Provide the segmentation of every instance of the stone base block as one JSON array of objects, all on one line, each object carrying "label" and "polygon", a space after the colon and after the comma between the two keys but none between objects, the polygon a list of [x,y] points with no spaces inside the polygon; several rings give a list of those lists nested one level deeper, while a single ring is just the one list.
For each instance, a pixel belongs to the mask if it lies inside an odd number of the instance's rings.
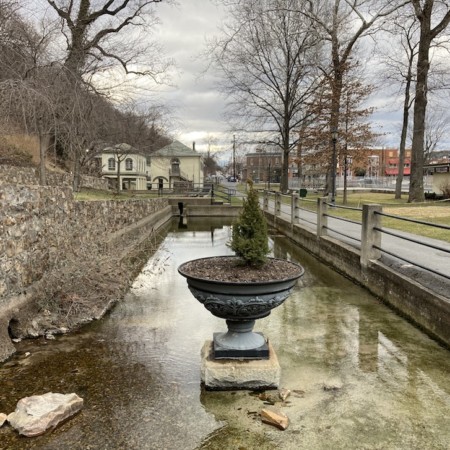
[{"label": "stone base block", "polygon": [[280,383],[281,369],[275,351],[269,342],[269,359],[259,360],[240,360],[232,359],[228,360],[224,359],[217,360],[212,356],[214,355],[213,342],[208,340],[204,345],[201,352],[201,379],[206,389],[211,390],[228,390],[247,389],[251,390],[266,389],[274,389],[278,388]]}]

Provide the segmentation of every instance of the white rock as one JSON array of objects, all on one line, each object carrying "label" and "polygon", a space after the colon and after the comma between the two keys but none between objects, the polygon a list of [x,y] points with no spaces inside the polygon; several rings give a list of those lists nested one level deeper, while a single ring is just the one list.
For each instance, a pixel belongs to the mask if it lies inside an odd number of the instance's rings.
[{"label": "white rock", "polygon": [[283,388],[279,390],[279,396],[282,401],[286,401],[286,399],[290,396],[291,392],[291,391],[285,388]]},{"label": "white rock", "polygon": [[0,413],[0,428],[5,423],[7,419],[7,415],[3,413]]},{"label": "white rock", "polygon": [[83,405],[83,399],[74,393],[70,394],[48,393],[45,394],[22,398],[17,404],[16,410],[7,417],[8,421],[20,434],[30,437],[37,436],[44,433],[48,428],[54,428],[61,422],[67,419],[80,411]]}]

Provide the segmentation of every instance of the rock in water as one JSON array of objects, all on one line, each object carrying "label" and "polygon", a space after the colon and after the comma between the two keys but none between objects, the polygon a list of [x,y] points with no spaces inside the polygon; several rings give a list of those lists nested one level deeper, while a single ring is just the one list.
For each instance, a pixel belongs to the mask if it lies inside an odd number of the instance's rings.
[{"label": "rock in water", "polygon": [[261,416],[262,422],[272,425],[284,431],[289,425],[289,420],[286,414],[277,409],[268,407],[261,410]]},{"label": "rock in water", "polygon": [[15,412],[8,415],[8,422],[22,435],[29,437],[37,436],[44,433],[48,428],[54,428],[61,422],[67,419],[80,411],[83,405],[83,399],[74,393],[69,394],[47,393],[46,394],[26,397],[18,401]]},{"label": "rock in water", "polygon": [[343,383],[341,379],[337,378],[331,378],[324,383],[323,388],[326,391],[337,391],[343,388]]},{"label": "rock in water", "polygon": [[286,401],[286,400],[289,396],[291,392],[290,390],[283,388],[279,390],[279,396],[282,401]]}]

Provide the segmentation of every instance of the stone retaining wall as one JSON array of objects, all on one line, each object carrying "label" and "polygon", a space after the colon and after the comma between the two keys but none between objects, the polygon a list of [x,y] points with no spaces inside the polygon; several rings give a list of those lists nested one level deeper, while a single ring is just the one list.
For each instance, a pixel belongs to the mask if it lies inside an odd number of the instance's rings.
[{"label": "stone retaining wall", "polygon": [[[62,271],[71,264],[82,269],[88,262],[91,269],[97,262],[99,270],[109,256],[115,261],[120,259],[135,242],[140,242],[143,232],[149,232],[152,228],[146,221],[149,216],[158,216],[158,212],[167,210],[164,216],[158,219],[165,221],[172,216],[172,209],[165,198],[121,201],[102,201],[88,202],[74,201],[71,187],[61,188],[49,186],[28,186],[5,184],[0,184],[0,361],[13,351],[11,343],[2,349],[2,340],[8,337],[7,328],[11,319],[17,320],[20,309],[33,300],[33,291],[36,285],[41,284],[52,274],[51,283],[56,284],[58,271]],[[49,286],[46,283],[44,291],[49,295],[59,286]]]},{"label": "stone retaining wall", "polygon": [[[32,185],[39,185],[39,168],[0,165],[0,185],[5,184]],[[48,186],[65,187],[72,187],[73,177],[67,173],[57,173],[48,171],[46,175]],[[109,190],[109,181],[105,179],[83,175],[81,177],[81,187],[105,190]]]}]

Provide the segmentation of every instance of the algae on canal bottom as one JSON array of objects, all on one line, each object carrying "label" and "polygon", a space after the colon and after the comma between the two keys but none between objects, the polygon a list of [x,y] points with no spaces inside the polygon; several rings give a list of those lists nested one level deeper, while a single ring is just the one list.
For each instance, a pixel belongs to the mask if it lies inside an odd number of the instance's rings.
[{"label": "algae on canal bottom", "polygon": [[231,231],[220,220],[189,219],[187,228],[178,228],[178,221],[173,222],[162,245],[135,280],[132,290],[107,317],[71,335],[61,336],[54,341],[40,339],[18,343],[19,353],[0,367],[0,412],[11,413],[20,397],[48,392],[75,392],[85,399],[85,407],[81,413],[52,432],[33,439],[20,438],[10,427],[0,427],[0,448],[11,449],[263,449],[274,448],[289,449],[447,449],[450,441],[450,360],[448,352],[359,287],[322,265],[281,236],[271,240],[275,256],[296,259],[307,269],[290,298],[266,318],[257,321],[256,328],[267,336],[276,350],[282,369],[282,386],[292,391],[285,403],[275,402],[290,418],[289,429],[282,431],[261,423],[258,415],[267,399],[248,392],[204,392],[200,385],[200,350],[205,340],[226,327],[224,321],[214,317],[191,296],[185,280],[177,272],[177,266],[188,259],[231,253],[226,246]]}]

